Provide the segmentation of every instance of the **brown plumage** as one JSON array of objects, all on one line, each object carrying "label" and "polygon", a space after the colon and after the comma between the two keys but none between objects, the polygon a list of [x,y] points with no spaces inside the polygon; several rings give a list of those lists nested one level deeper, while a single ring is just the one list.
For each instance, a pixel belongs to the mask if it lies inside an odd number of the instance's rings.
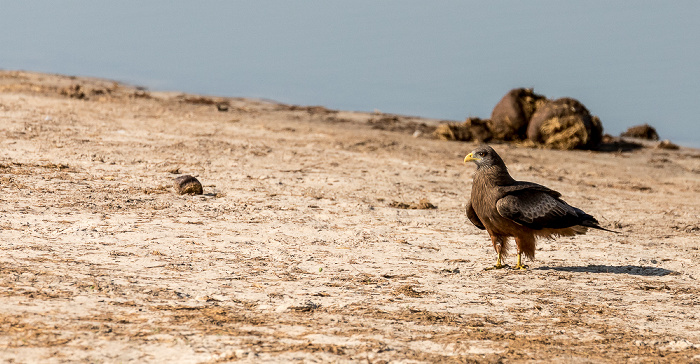
[{"label": "brown plumage", "polygon": [[503,268],[502,259],[508,255],[510,236],[515,238],[518,255],[517,269],[526,269],[521,260],[522,254],[534,260],[536,237],[572,236],[585,233],[589,227],[609,231],[599,226],[597,220],[592,216],[560,199],[561,193],[532,182],[517,181],[511,177],[501,157],[490,146],[482,145],[467,155],[463,161],[473,161],[478,165],[474,176],[470,201],[466,210],[469,220],[477,227],[488,232],[498,256],[495,268]]}]

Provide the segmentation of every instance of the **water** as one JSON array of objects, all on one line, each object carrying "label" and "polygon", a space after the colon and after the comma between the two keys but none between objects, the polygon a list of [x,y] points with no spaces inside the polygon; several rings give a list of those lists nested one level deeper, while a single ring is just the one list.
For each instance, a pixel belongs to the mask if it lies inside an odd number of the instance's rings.
[{"label": "water", "polygon": [[261,97],[288,103],[325,106],[338,109],[387,112],[460,121],[469,116],[489,117],[493,107],[510,88],[529,87],[551,98],[569,96],[578,99],[603,121],[606,132],[616,135],[633,125],[648,123],[656,127],[662,137],[684,145],[700,147],[700,3],[692,1],[578,2],[542,1],[335,1],[122,1],[118,2],[54,1],[23,2],[0,0],[0,68],[109,78],[157,89],[226,96]]}]

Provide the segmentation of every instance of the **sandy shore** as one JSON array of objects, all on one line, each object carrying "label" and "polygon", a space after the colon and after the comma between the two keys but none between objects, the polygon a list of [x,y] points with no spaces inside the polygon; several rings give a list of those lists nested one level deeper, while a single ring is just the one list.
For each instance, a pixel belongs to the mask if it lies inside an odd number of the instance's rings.
[{"label": "sandy shore", "polygon": [[[529,271],[483,271],[496,260],[487,234],[469,224],[464,212],[475,167],[461,161],[474,144],[430,139],[428,131],[438,121],[284,105],[258,100],[149,92],[103,80],[0,71],[1,180],[0,217],[0,354],[2,362],[137,362],[141,363],[300,362],[577,362],[700,362],[700,150],[647,148],[626,152],[553,151],[494,144],[516,178],[541,183],[560,191],[568,202],[597,217],[603,226],[619,230],[621,234],[592,231],[588,235],[541,242]],[[204,196],[179,196],[171,188],[174,177],[191,173],[204,184]],[[397,203],[415,204],[424,198],[437,209],[401,209]]]}]

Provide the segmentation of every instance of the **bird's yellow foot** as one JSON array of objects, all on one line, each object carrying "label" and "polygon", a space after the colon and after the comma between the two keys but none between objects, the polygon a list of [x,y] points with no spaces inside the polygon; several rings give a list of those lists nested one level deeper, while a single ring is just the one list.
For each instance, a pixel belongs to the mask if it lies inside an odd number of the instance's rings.
[{"label": "bird's yellow foot", "polygon": [[522,264],[522,254],[520,251],[518,254],[517,265],[512,269],[519,270],[526,270],[530,267],[529,266]]},{"label": "bird's yellow foot", "polygon": [[506,268],[509,266],[506,264],[502,264],[502,261],[500,253],[497,258],[497,260],[496,264],[492,267],[483,268],[485,269],[483,270],[487,270],[500,269]]}]

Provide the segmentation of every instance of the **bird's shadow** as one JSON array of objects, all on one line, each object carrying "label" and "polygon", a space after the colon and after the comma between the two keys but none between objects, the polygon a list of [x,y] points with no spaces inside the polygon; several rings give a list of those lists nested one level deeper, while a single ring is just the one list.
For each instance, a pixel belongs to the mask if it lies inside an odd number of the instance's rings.
[{"label": "bird's shadow", "polygon": [[606,273],[623,274],[643,276],[665,276],[676,272],[671,270],[655,267],[626,265],[624,266],[596,265],[589,265],[585,266],[576,266],[554,267],[544,266],[535,268],[535,270],[551,270],[569,272]]}]

